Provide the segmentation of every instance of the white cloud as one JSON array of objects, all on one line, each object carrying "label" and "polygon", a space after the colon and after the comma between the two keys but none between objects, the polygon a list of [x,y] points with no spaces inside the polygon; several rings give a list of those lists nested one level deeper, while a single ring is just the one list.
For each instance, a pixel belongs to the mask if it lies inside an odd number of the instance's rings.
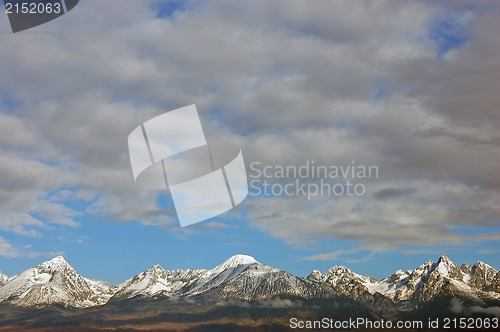
[{"label": "white cloud", "polygon": [[17,249],[14,247],[6,240],[2,237],[0,235],[0,256],[12,258],[10,257],[16,257],[20,256],[18,249]]},{"label": "white cloud", "polygon": [[[322,240],[353,240],[366,250],[384,250],[409,245],[460,244],[465,238],[450,227],[456,225],[492,227],[500,215],[498,206],[500,182],[497,169],[500,161],[497,77],[500,42],[496,29],[499,3],[484,1],[471,8],[452,2],[354,2],[304,3],[300,1],[252,2],[194,2],[169,19],[157,19],[148,2],[128,1],[117,7],[113,2],[85,1],[69,15],[49,23],[55,33],[39,34],[27,33],[4,39],[0,53],[0,97],[18,102],[0,104],[0,190],[0,229],[28,236],[40,236],[47,225],[31,215],[42,215],[53,223],[75,227],[78,214],[69,207],[66,200],[82,199],[93,203],[85,212],[96,217],[140,221],[145,225],[171,227],[176,224],[170,213],[158,211],[153,194],[140,191],[134,184],[128,158],[127,137],[131,130],[151,117],[196,102],[208,138],[230,140],[242,146],[245,160],[276,164],[300,164],[309,159],[325,164],[348,164],[353,160],[379,166],[380,177],[367,182],[367,196],[361,198],[321,199],[310,201],[299,198],[262,198],[244,201],[252,226],[292,244],[310,244]],[[428,37],[430,24],[447,11],[466,25],[468,42],[440,60],[438,46]],[[381,90],[384,98],[373,101]],[[5,15],[0,18],[0,24],[6,23]],[[56,196],[48,195],[62,188]]]}]

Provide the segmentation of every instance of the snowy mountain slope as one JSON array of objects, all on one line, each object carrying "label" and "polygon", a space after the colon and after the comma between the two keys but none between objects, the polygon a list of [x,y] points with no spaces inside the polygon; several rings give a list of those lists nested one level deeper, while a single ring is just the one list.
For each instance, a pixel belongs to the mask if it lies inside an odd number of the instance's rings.
[{"label": "snowy mountain slope", "polygon": [[307,279],[312,281],[325,283],[333,287],[337,292],[354,298],[359,296],[366,292],[369,292],[368,286],[378,281],[368,276],[364,276],[353,272],[345,266],[334,266],[328,270],[325,274],[321,274],[317,269],[311,272]]},{"label": "snowy mountain slope", "polygon": [[163,295],[171,295],[183,287],[197,279],[200,276],[206,272],[206,270],[195,270],[191,269],[185,270],[180,270],[166,271],[160,265],[156,265],[138,275],[137,275],[123,283],[120,289],[114,294],[113,299],[117,299],[132,298],[137,296],[146,297],[151,297]]},{"label": "snowy mountain slope", "polygon": [[9,279],[9,277],[8,276],[4,274],[0,271],[0,286],[4,285]]},{"label": "snowy mountain slope", "polygon": [[444,291],[470,299],[481,304],[485,298],[493,298],[500,299],[500,294],[498,294],[500,274],[492,267],[482,262],[477,263],[472,266],[463,264],[461,268],[445,256],[441,256],[435,264],[431,259],[414,270],[405,271],[399,270],[389,277],[379,280],[357,274],[342,266],[336,266],[327,271],[323,276],[317,269],[311,273],[308,279],[331,284],[335,290],[353,298],[362,297],[367,298],[366,291],[373,295],[380,293],[395,303],[399,303],[405,307],[409,307],[421,303],[429,302]]},{"label": "snowy mountain slope", "polygon": [[488,296],[500,298],[500,294],[488,290],[496,287],[494,281],[498,272],[488,265],[481,262],[476,263],[472,268],[465,265],[460,267],[453,262],[446,256],[442,256],[435,264],[430,260],[415,270],[404,273],[400,273],[396,280],[393,274],[392,279],[384,279],[380,282],[387,287],[386,291],[382,293],[396,302],[409,300],[416,303],[421,302],[427,302],[444,290],[447,290],[453,293],[458,293],[481,302],[481,297]]},{"label": "snowy mountain slope", "polygon": [[166,297],[177,299],[190,299],[215,302],[223,300],[242,300],[247,301],[269,299],[280,296],[290,296],[307,299],[316,298],[328,298],[345,295],[369,307],[392,308],[396,305],[400,308],[411,308],[431,301],[443,293],[469,299],[481,305],[492,299],[498,304],[500,300],[500,273],[490,266],[480,261],[471,266],[465,264],[460,267],[444,255],[435,263],[430,260],[413,270],[405,271],[399,270],[389,277],[379,280],[355,273],[344,266],[334,266],[324,274],[315,269],[307,278],[296,277],[287,272],[260,263],[250,256],[235,255],[211,270],[176,270],[168,271],[157,265],[116,286],[103,281],[90,280],[82,277],[60,256],[10,278],[0,273],[0,302],[29,307],[56,304],[81,308],[103,305],[111,301],[119,301],[139,297],[143,299]]},{"label": "snowy mountain slope", "polygon": [[232,257],[220,265],[213,269],[208,271],[192,284],[180,290],[179,293],[184,296],[215,300],[220,299],[225,300],[229,299],[250,300],[257,300],[268,299],[282,295],[295,296],[306,298],[333,297],[335,294],[332,289],[299,277],[294,276],[287,272],[257,262],[253,257],[241,255],[237,255]]},{"label": "snowy mountain slope", "polygon": [[189,286],[182,290],[182,293],[192,295],[200,294],[210,288],[218,286],[226,280],[233,278],[245,270],[249,265],[260,264],[253,257],[244,255],[234,255],[218,266],[210,270],[206,271],[196,280]]},{"label": "snowy mountain slope", "polygon": [[167,271],[157,265],[137,275],[123,284],[122,288],[116,292],[111,300],[118,300],[138,297],[151,298],[162,296],[172,296],[180,298],[196,298],[208,301],[216,301],[228,299],[248,300],[259,299],[266,299],[281,295],[292,295],[306,298],[331,296],[335,293],[325,285],[318,285],[299,277],[293,276],[287,272],[264,265],[256,261],[253,257],[244,255],[235,255],[211,270],[179,270]]},{"label": "snowy mountain slope", "polygon": [[112,285],[106,281],[98,281],[90,279],[84,278],[90,288],[96,296],[96,305],[102,305],[106,303],[114,296],[116,292],[120,290],[121,286]]},{"label": "snowy mountain slope", "polygon": [[13,277],[5,284],[0,289],[0,301],[7,301],[20,306],[36,306],[52,304],[62,304],[67,306],[80,307],[88,307],[97,305],[102,302],[99,297],[91,289],[85,279],[78,274],[60,255],[58,257],[27,270]]},{"label": "snowy mountain slope", "polygon": [[496,271],[493,267],[480,261],[473,265],[469,274],[468,275],[467,280],[464,280],[468,285],[484,291],[500,292],[500,272]]}]

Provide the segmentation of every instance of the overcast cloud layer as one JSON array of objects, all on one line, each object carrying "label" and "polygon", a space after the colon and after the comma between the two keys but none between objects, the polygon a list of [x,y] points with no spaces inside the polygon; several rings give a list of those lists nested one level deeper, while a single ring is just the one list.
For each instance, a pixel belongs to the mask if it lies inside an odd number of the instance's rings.
[{"label": "overcast cloud layer", "polygon": [[[198,1],[185,3],[169,17],[157,17],[158,3],[143,1],[89,1],[82,1],[72,12],[34,32],[1,35],[0,62],[0,256],[34,255],[37,249],[21,249],[1,236],[5,231],[28,237],[41,237],[52,226],[80,227],[75,219],[84,213],[96,218],[137,221],[147,225],[177,227],[177,221],[166,212],[159,212],[152,193],[138,191],[131,173],[127,148],[127,136],[137,125],[162,112],[196,103],[207,136],[240,144],[247,164],[256,161],[271,165],[301,165],[308,159],[324,165],[348,165],[353,161],[379,168],[379,178],[367,181],[364,197],[317,198],[309,201],[303,197],[259,197],[246,200],[238,210],[255,228],[293,245],[309,245],[320,241],[353,240],[359,250],[379,251],[402,248],[409,245],[428,247],[439,244],[451,245],[500,239],[499,228],[500,102],[500,4],[496,1],[375,1],[244,1]],[[85,212],[72,210],[72,202],[83,200],[92,203]],[[459,230],[464,226],[483,227],[485,231],[467,236]],[[332,258],[346,253],[337,251],[304,258],[311,260]],[[0,15],[0,29],[8,31],[7,15]]]}]

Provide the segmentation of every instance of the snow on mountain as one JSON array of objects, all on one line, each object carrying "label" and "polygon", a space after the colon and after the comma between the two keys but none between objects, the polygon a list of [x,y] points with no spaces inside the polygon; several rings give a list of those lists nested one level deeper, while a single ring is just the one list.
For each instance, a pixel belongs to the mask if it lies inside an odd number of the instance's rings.
[{"label": "snow on mountain", "polygon": [[313,281],[319,282],[323,280],[322,279],[323,276],[319,270],[313,270],[310,274],[306,279]]},{"label": "snow on mountain", "polygon": [[4,274],[0,271],[0,286],[4,285],[9,279],[9,277],[8,276]]},{"label": "snow on mountain", "polygon": [[[447,256],[443,256],[435,263],[430,260],[420,266],[414,270],[410,270],[406,272],[399,270],[389,277],[373,283],[364,283],[365,287],[373,294],[377,292],[382,294],[397,303],[402,301],[425,302],[430,300],[441,292],[446,289],[452,292],[458,292],[476,300],[480,301],[480,294],[495,287],[495,278],[498,272],[490,266],[481,262],[477,263],[472,267],[463,264],[461,268],[453,262]],[[489,296],[500,298],[499,294],[490,292]]]},{"label": "snow on mountain", "polygon": [[214,301],[230,299],[248,300],[257,299],[266,299],[285,294],[307,297],[324,296],[331,296],[334,292],[325,285],[317,285],[302,278],[293,276],[287,272],[267,266],[256,261],[253,257],[244,255],[235,255],[211,270],[179,270],[167,271],[157,265],[137,275],[123,284],[120,290],[116,292],[112,299],[119,300],[137,297],[149,298],[163,296],[173,296],[179,298],[195,298]]},{"label": "snow on mountain", "polygon": [[212,300],[226,300],[230,299],[247,300],[256,300],[269,299],[281,295],[288,295],[297,296],[305,298],[322,297],[331,297],[336,294],[330,287],[312,282],[303,278],[294,276],[287,272],[257,262],[253,257],[240,255],[237,255],[230,258],[222,264],[200,276],[200,278],[188,286],[178,292],[184,296],[201,298]]},{"label": "snow on mountain", "polygon": [[190,269],[186,270],[180,270],[166,271],[160,265],[156,265],[143,272],[122,284],[120,289],[114,294],[114,299],[132,298],[137,296],[148,297],[152,297],[162,295],[171,295],[206,272],[206,270],[194,270]]},{"label": "snow on mountain", "polygon": [[367,287],[371,293],[378,292],[390,298],[392,301],[397,302],[408,300],[422,283],[422,279],[429,274],[432,269],[433,263],[431,259],[414,270],[410,270],[406,272],[399,270],[389,277],[381,280],[372,284]]},{"label": "snow on mountain", "polygon": [[328,270],[325,274],[321,274],[319,271],[315,270],[307,277],[308,280],[326,283],[330,285],[338,292],[351,297],[356,297],[368,291],[368,287],[377,281],[370,277],[357,274],[353,272],[345,266],[334,266]]},{"label": "snow on mountain", "polygon": [[96,305],[102,305],[108,302],[121,287],[120,286],[112,285],[106,281],[102,280],[103,281],[98,281],[90,279],[84,278],[87,283],[96,296]]},{"label": "snow on mountain", "polygon": [[33,268],[29,269],[10,279],[7,283],[0,287],[0,301],[7,301],[17,305],[26,306],[37,306],[51,304],[62,304],[66,306],[81,307],[88,307],[96,305],[102,302],[89,286],[85,279],[78,274],[61,256],[58,256]]},{"label": "snow on mountain", "polygon": [[220,268],[225,269],[232,267],[234,267],[242,265],[247,265],[251,264],[258,263],[256,259],[254,257],[246,255],[238,254],[233,256],[228,259],[223,263],[216,268]]},{"label": "snow on mountain", "polygon": [[460,267],[444,255],[435,263],[430,260],[413,270],[404,271],[399,270],[387,278],[379,280],[355,273],[344,266],[334,266],[323,274],[316,269],[306,278],[296,277],[287,272],[262,264],[249,255],[235,255],[211,270],[176,270],[168,271],[157,265],[116,286],[103,281],[90,280],[82,277],[60,256],[10,278],[0,272],[0,301],[28,307],[58,304],[74,307],[87,307],[103,305],[112,300],[117,301],[138,297],[145,298],[155,298],[165,296],[198,300],[218,301],[223,300],[261,300],[283,295],[305,298],[329,298],[342,294],[373,307],[378,306],[395,305],[409,307],[430,301],[443,292],[471,299],[478,303],[483,303],[487,299],[500,299],[500,273],[490,266],[480,261],[471,266],[465,264]]},{"label": "snow on mountain", "polygon": [[496,288],[498,292],[498,288],[499,272],[489,265],[480,261],[472,266],[467,283],[472,286],[483,290],[487,291],[493,288],[493,290]]},{"label": "snow on mountain", "polygon": [[221,264],[214,268],[203,273],[198,280],[197,280],[190,286],[186,292],[192,295],[198,294],[204,292],[209,288],[218,286],[226,280],[230,279],[244,271],[248,266],[253,265],[259,266],[263,265],[256,261],[253,257],[244,255],[236,255],[231,257]]},{"label": "snow on mountain", "polygon": [[312,271],[307,279],[312,281],[325,283],[330,285],[338,292],[366,303],[374,303],[378,294],[383,296],[404,307],[412,306],[421,303],[430,301],[443,292],[449,293],[470,299],[479,304],[484,303],[484,299],[491,298],[500,299],[500,273],[490,266],[482,262],[478,262],[472,266],[464,264],[460,267],[447,257],[442,255],[436,263],[430,260],[413,270],[404,271],[399,270],[389,277],[378,280],[357,274],[344,266],[334,266],[324,274],[317,270]]}]

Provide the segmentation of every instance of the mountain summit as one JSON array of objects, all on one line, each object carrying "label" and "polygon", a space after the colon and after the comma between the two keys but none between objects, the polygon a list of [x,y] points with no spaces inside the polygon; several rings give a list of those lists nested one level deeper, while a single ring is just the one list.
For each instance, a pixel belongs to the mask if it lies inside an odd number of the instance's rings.
[{"label": "mountain summit", "polygon": [[16,305],[25,306],[42,306],[52,304],[62,304],[66,306],[77,307],[88,307],[100,304],[99,298],[92,290],[86,280],[81,276],[65,261],[63,257],[59,256],[51,260],[40,264],[33,268],[27,270],[9,279],[0,289],[0,301],[8,301]]},{"label": "mountain summit", "polygon": [[246,255],[238,254],[233,256],[228,259],[222,264],[219,266],[229,267],[233,267],[241,265],[246,265],[258,263],[257,261],[254,257]]},{"label": "mountain summit", "polygon": [[381,295],[404,308],[411,308],[430,301],[444,294],[459,295],[478,304],[483,305],[490,300],[496,301],[500,300],[500,295],[498,291],[500,287],[500,273],[485,263],[479,262],[471,266],[465,264],[460,267],[446,256],[441,256],[435,264],[431,259],[414,270],[405,271],[399,270],[389,277],[378,280],[365,276],[358,275],[343,266],[339,267],[335,266],[322,275],[319,271],[314,270],[307,279],[331,284],[338,292],[353,298],[363,299],[369,302],[374,300],[374,296]]},{"label": "mountain summit", "polygon": [[3,274],[0,270],[0,286],[1,286],[8,282],[9,279],[7,275]]},{"label": "mountain summit", "polygon": [[257,301],[283,297],[292,297],[298,299],[322,299],[348,297],[374,310],[384,310],[396,307],[408,309],[415,308],[432,301],[443,294],[451,294],[483,307],[493,303],[500,306],[500,273],[490,266],[482,262],[478,262],[472,266],[465,264],[459,267],[446,256],[440,257],[436,263],[430,260],[413,270],[404,271],[399,270],[387,278],[377,280],[368,276],[360,275],[343,266],[334,266],[323,274],[316,269],[306,278],[296,277],[287,272],[260,263],[251,256],[243,255],[234,255],[213,269],[164,270],[159,264],[152,267],[117,286],[111,285],[105,281],[96,281],[85,278],[78,274],[64,258],[59,256],[10,278],[0,273],[0,302],[27,307],[37,307],[56,304],[80,308],[99,306],[107,303],[141,299],[171,298],[177,300],[218,302],[227,300],[248,301]]}]

